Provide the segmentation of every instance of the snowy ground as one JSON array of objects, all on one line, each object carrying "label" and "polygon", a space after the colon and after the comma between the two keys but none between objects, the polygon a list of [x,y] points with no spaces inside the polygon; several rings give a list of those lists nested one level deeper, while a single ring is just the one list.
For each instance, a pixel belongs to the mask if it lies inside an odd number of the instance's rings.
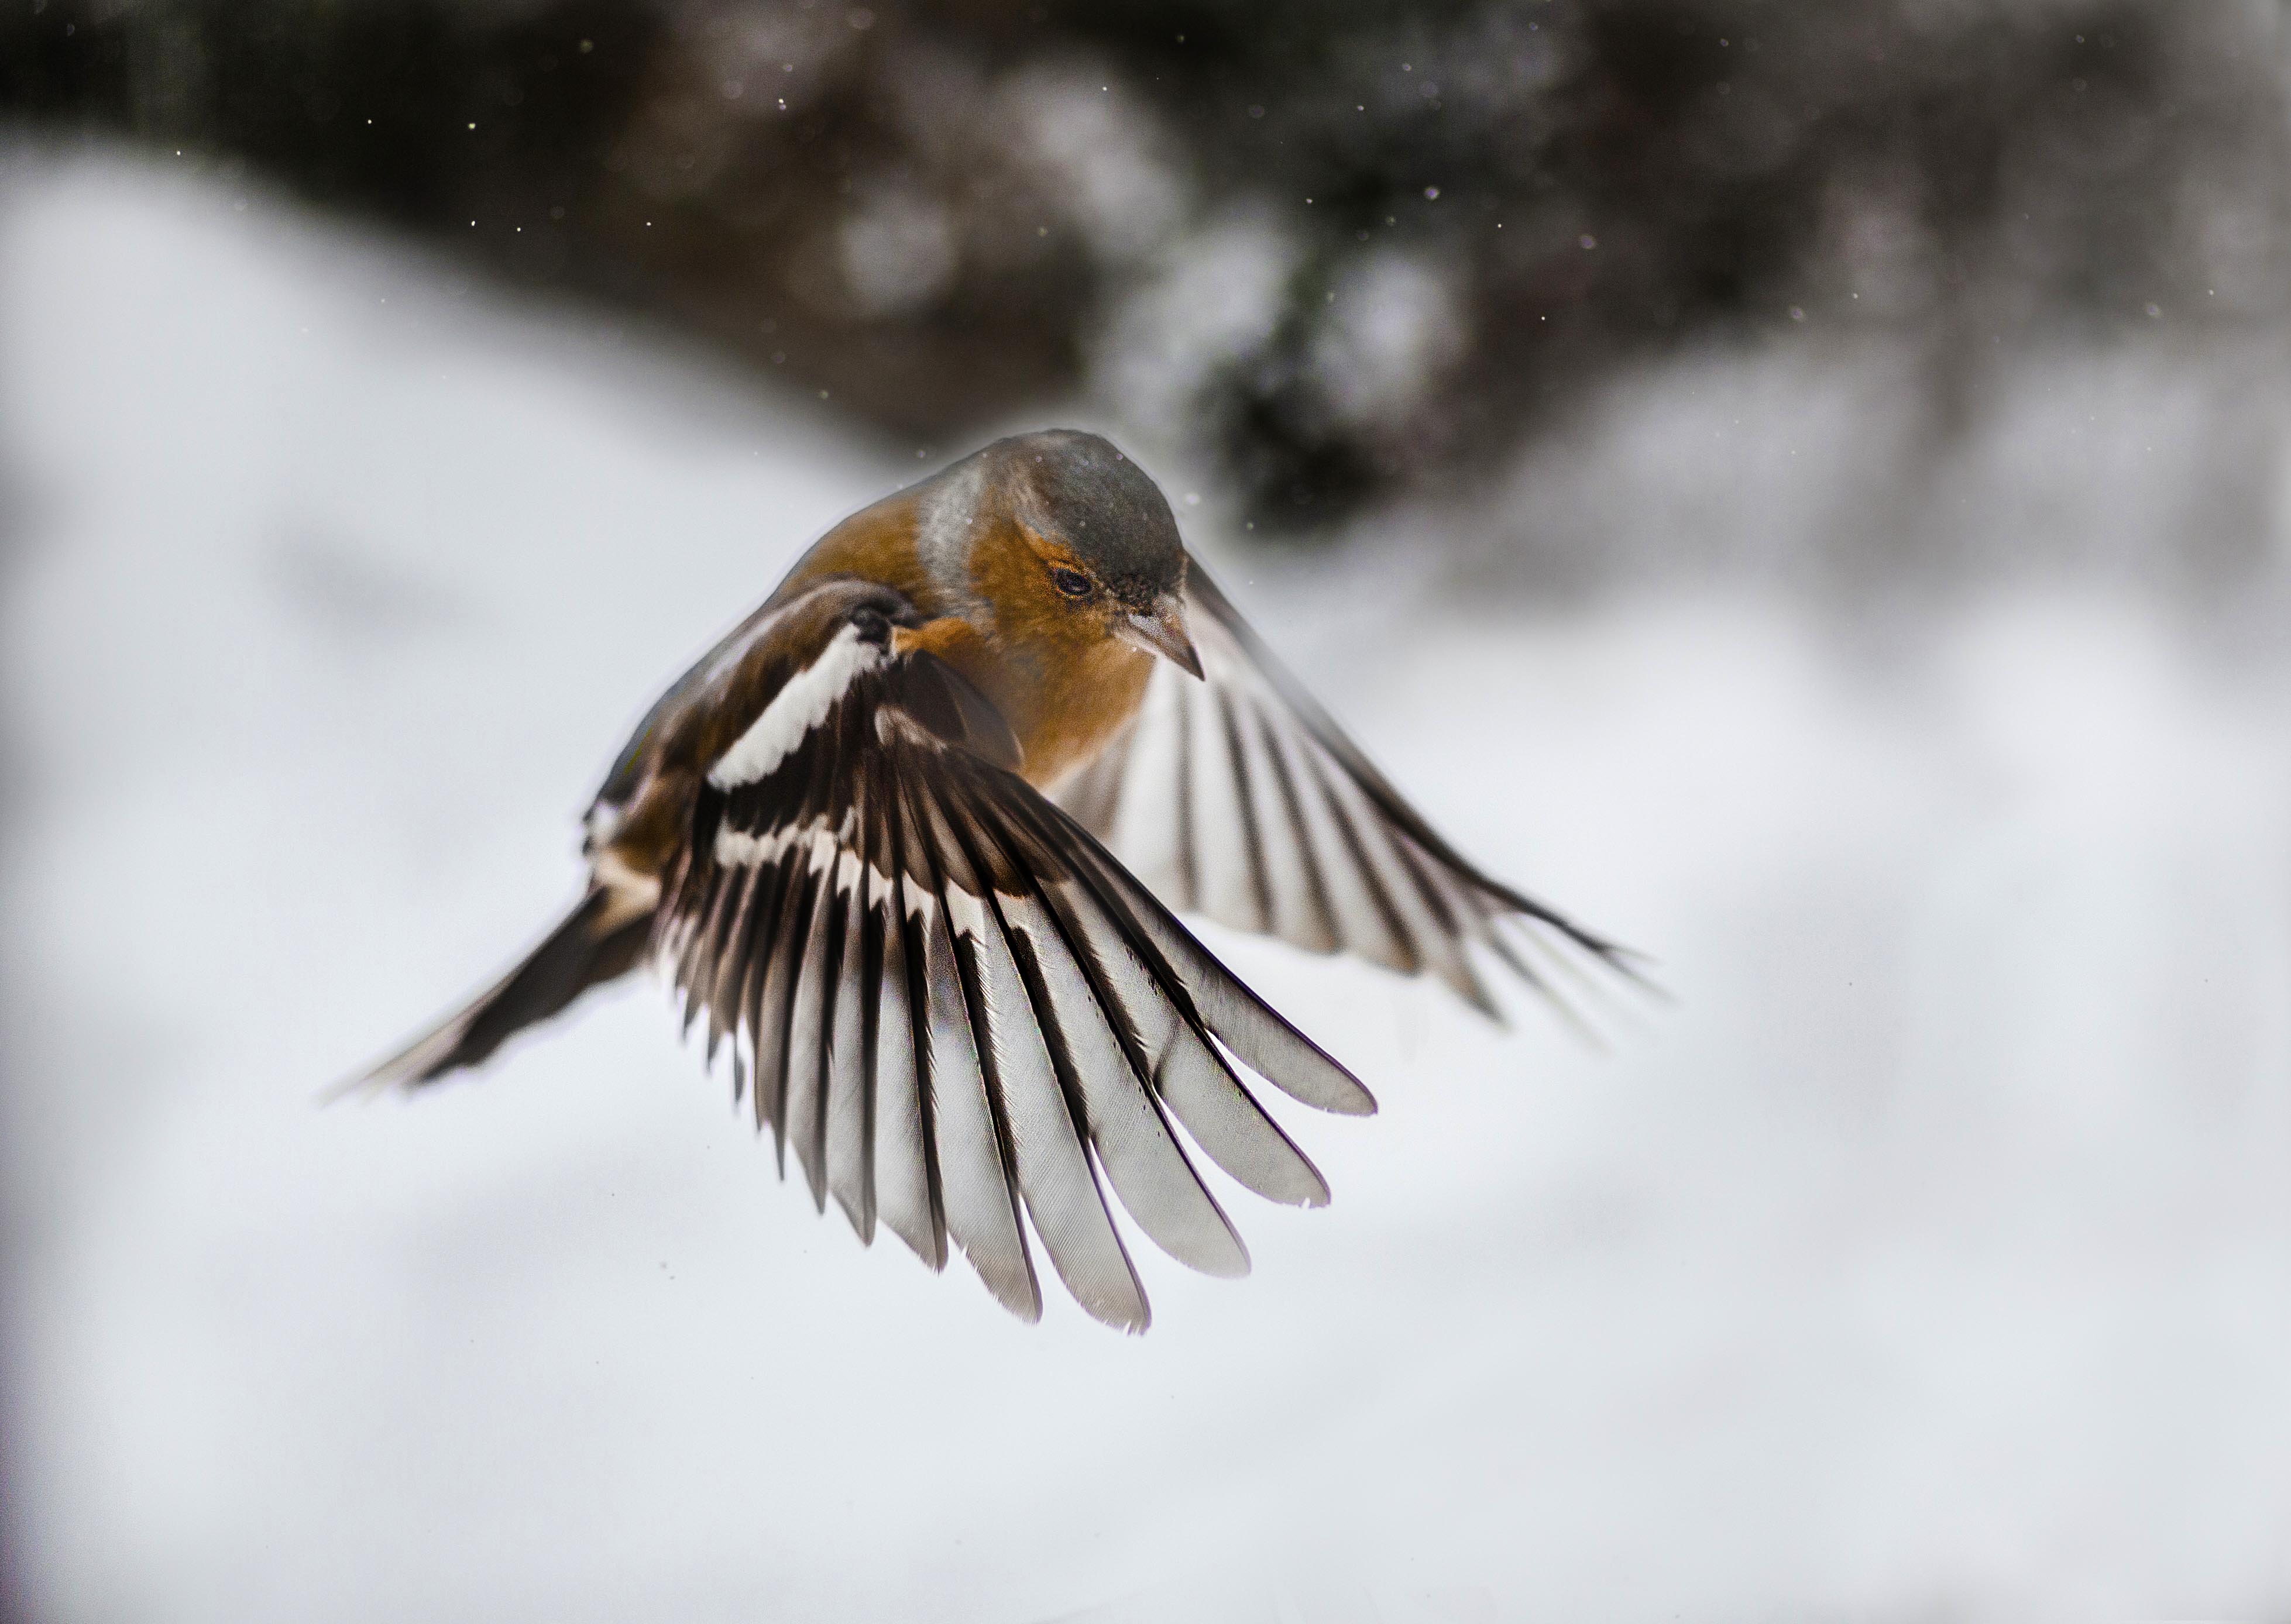
[{"label": "snowy ground", "polygon": [[[1668,452],[1728,437],[1764,484],[1836,450],[1757,360],[1708,364],[1593,407],[1570,465],[1615,468],[1605,510],[1640,514],[1645,583],[1539,612],[1515,595],[1443,596],[1401,545],[1327,571],[1225,571],[1295,663],[1464,847],[1658,956],[1679,999],[1594,1052],[1532,1012],[1504,1037],[1432,990],[1228,938],[1221,945],[1380,1093],[1372,1121],[1286,1116],[1338,1190],[1317,1214],[1233,1201],[1258,1265],[1246,1283],[1209,1282],[1148,1254],[1157,1328],[1124,1340],[1061,1302],[1029,1330],[957,1270],[933,1279],[890,1242],[871,1252],[784,1185],[647,994],[609,1001],[468,1085],[406,1107],[316,1109],[313,1093],[494,968],[571,893],[571,818],[630,716],[829,520],[912,475],[910,448],[872,449],[587,311],[533,311],[236,188],[109,160],[62,165],[18,156],[0,205],[0,457],[14,533],[0,612],[7,704],[6,1501],[36,1615],[76,1620],[830,1619],[963,1621],[2249,1616],[2291,1607],[2291,759],[2282,651],[2118,587],[1964,591],[1883,632],[1807,595],[1662,584],[1662,527],[1756,519],[1722,473],[1687,506]],[[2094,467],[2142,436],[2142,395],[2086,390],[2116,414]]]}]

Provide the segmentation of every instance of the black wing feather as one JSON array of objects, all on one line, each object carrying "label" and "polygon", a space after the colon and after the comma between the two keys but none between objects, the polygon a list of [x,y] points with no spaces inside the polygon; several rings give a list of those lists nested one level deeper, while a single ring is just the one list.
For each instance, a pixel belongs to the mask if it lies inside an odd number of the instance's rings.
[{"label": "black wing feather", "polygon": [[[1274,934],[1314,952],[1347,951],[1409,975],[1431,972],[1486,1012],[1501,1017],[1473,964],[1477,949],[1558,1003],[1548,980],[1530,972],[1503,932],[1519,928],[1542,949],[1639,979],[1631,954],[1478,869],[1427,825],[1274,656],[1214,583],[1193,565],[1187,588],[1194,636],[1209,685],[1203,691],[1173,667],[1156,667],[1146,706],[1124,739],[1059,791],[1061,804],[1119,857],[1149,876],[1173,907],[1200,910],[1232,928]],[[1168,771],[1132,771],[1133,757],[1172,754]]]},{"label": "black wing feather", "polygon": [[1129,1211],[1162,1249],[1203,1272],[1234,1276],[1248,1272],[1247,1249],[1178,1144],[1156,1087],[1138,1025],[1083,934],[1059,888],[1044,884],[1037,876],[1061,872],[1064,866],[1016,820],[993,831],[1015,868],[1027,875],[1041,923],[1056,936],[1030,948],[1036,1007],[1054,1012],[1045,1024],[1077,1124],[1087,1130],[1102,1167]]},{"label": "black wing feather", "polygon": [[[751,780],[707,781],[694,815],[695,844],[656,919],[655,941],[692,1019],[706,1007],[711,1050],[727,1036],[744,1057],[759,1126],[772,1125],[783,1170],[790,1140],[816,1204],[832,1196],[864,1240],[881,1223],[936,1268],[960,1248],[1000,1301],[1027,1318],[1041,1309],[1027,1230],[1084,1308],[1110,1324],[1142,1331],[1151,1313],[1113,1212],[1115,1199],[1173,1256],[1214,1274],[1244,1273],[1249,1257],[1176,1130],[1250,1188],[1287,1203],[1324,1202],[1326,1182],[1249,1092],[1228,1052],[1288,1092],[1326,1109],[1371,1110],[1366,1091],[1239,983],[1080,825],[1016,775],[1017,747],[1000,715],[960,676],[928,654],[896,652],[883,614],[832,621],[833,635],[867,637],[840,693]],[[1252,718],[1233,709],[1212,713],[1240,761]],[[1273,870],[1260,867],[1254,884],[1270,899]]]}]

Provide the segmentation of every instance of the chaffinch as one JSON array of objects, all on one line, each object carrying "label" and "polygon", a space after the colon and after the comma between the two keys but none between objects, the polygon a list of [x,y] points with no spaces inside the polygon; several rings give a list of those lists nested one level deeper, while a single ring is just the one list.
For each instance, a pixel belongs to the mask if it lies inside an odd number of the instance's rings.
[{"label": "chaffinch", "polygon": [[1491,1014],[1475,948],[1542,988],[1527,949],[1572,951],[1629,973],[1618,948],[1482,873],[1431,829],[1285,670],[1186,552],[1170,507],[1151,477],[1101,436],[1053,429],[1001,440],[834,525],[757,610],[659,698],[617,757],[585,818],[588,888],[566,919],[503,980],[358,1083],[414,1089],[486,1060],[508,1038],[650,960],[681,998],[685,1030],[704,1019],[707,1058],[729,1048],[734,1092],[797,1158],[821,1211],[831,1193],[865,1243],[880,1220],[936,1269],[959,1247],[1001,1303],[1031,1321],[1041,1311],[1025,1223],[1084,1309],[1110,1325],[1142,1332],[1149,1308],[1105,1199],[1109,1183],[1141,1230],[1184,1263],[1218,1276],[1246,1273],[1249,1254],[1170,1125],[1248,1188],[1274,1201],[1318,1206],[1330,1194],[1321,1174],[1260,1107],[1227,1056],[1306,1105],[1354,1115],[1374,1111],[1368,1090],[1222,965],[1172,915],[1188,909],[1318,952],[1348,951],[1409,974],[1430,971]]}]

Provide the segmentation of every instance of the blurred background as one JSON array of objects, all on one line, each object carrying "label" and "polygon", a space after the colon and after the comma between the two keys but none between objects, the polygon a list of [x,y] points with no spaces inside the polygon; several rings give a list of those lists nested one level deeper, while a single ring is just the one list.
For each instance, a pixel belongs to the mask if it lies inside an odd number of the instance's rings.
[{"label": "blurred background", "polygon": [[[10,0],[0,10],[1,1065],[0,1576],[25,1620],[794,1618],[1033,1621],[2291,1617],[2291,23],[2276,0],[2174,7],[2079,0],[1178,1]],[[418,1107],[317,1110],[315,1093],[491,972],[573,892],[575,815],[631,720],[832,521],[1001,431],[1057,421],[1107,431],[1162,479],[1189,538],[1277,648],[1465,851],[1656,958],[1676,1004],[1592,1008],[1593,1044],[1525,998],[1500,1033],[1435,989],[1204,929],[1215,946],[1377,1090],[1376,1120],[1285,1118],[1338,1190],[1316,1214],[1232,1202],[1258,1267],[1238,1286],[1144,1258],[1157,1328],[1123,1341],[1057,1302],[1040,1329],[808,1212],[643,992],[615,999]]]}]

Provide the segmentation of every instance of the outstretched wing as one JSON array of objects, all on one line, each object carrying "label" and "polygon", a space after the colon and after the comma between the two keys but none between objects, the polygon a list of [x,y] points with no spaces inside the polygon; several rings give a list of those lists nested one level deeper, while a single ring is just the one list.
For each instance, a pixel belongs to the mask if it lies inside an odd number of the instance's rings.
[{"label": "outstretched wing", "polygon": [[1625,951],[1480,871],[1428,826],[1282,666],[1196,563],[1188,583],[1189,623],[1206,679],[1197,684],[1166,665],[1156,668],[1137,719],[1094,764],[1058,790],[1062,804],[1172,906],[1318,952],[1347,951],[1407,974],[1432,971],[1474,1004],[1501,1019],[1472,963],[1477,947],[1555,999],[1535,959],[1564,964],[1575,954],[1632,975]]},{"label": "outstretched wing", "polygon": [[818,1205],[832,1194],[864,1241],[881,1220],[936,1268],[959,1248],[1004,1305],[1031,1320],[1041,1305],[1025,1230],[1029,1222],[1058,1274],[1088,1312],[1111,1324],[1142,1331],[1148,1305],[1113,1220],[1107,1185],[1148,1236],[1183,1262],[1218,1275],[1246,1272],[1247,1252],[1188,1158],[1172,1124],[1237,1180],[1274,1201],[1316,1205],[1328,1197],[1321,1175],[1264,1112],[1225,1056],[1227,1051],[1285,1092],[1325,1110],[1372,1111],[1367,1091],[1225,970],[1088,832],[1013,772],[1017,748],[998,712],[949,666],[899,640],[879,605],[829,620],[798,612],[785,619],[817,643],[753,724],[713,758],[697,797],[688,854],[671,875],[657,916],[656,947],[685,1001],[687,1024],[705,1017],[709,1052],[730,1044],[736,1080],[784,1156],[792,1145]]}]

